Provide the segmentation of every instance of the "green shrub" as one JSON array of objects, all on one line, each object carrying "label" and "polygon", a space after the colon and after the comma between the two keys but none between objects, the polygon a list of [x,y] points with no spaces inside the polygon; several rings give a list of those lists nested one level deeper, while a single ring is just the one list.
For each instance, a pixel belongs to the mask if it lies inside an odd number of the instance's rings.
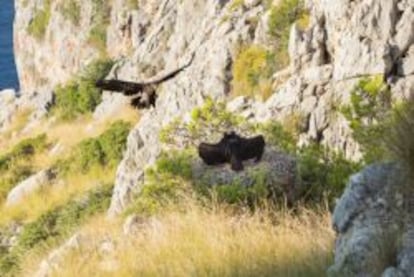
[{"label": "green shrub", "polygon": [[258,45],[253,45],[241,50],[234,62],[232,72],[233,70],[233,82],[232,80],[233,92],[237,95],[259,96],[262,100],[268,98],[272,92],[272,83],[271,78],[276,68],[275,61],[275,57],[273,53]]},{"label": "green shrub", "polygon": [[83,141],[77,146],[76,157],[78,157],[76,163],[75,163],[80,171],[84,172],[88,172],[92,166],[97,165],[103,165],[104,163],[105,155],[98,140],[94,139],[88,139]]},{"label": "green shrub", "polygon": [[161,130],[160,137],[161,142],[175,145],[177,138],[181,137],[185,133],[188,143],[193,145],[198,143],[200,140],[215,139],[222,136],[223,132],[231,130],[243,128],[245,124],[245,120],[239,116],[226,110],[226,106],[225,102],[215,101],[211,98],[207,98],[202,106],[194,109],[191,114],[191,120],[187,123],[183,123],[180,119],[173,120],[173,122]]},{"label": "green shrub", "polygon": [[128,8],[132,10],[135,10],[139,8],[138,0],[128,0],[127,3]]},{"label": "green shrub", "polygon": [[60,9],[63,16],[66,20],[68,20],[74,25],[78,26],[80,22],[81,18],[81,9],[80,5],[77,0],[65,0],[62,4],[61,9]]},{"label": "green shrub", "polygon": [[89,43],[97,49],[105,56],[106,50],[106,39],[107,41],[106,32],[107,28],[109,24],[110,14],[110,9],[111,9],[109,1],[103,0],[93,0],[93,25],[89,33]]},{"label": "green shrub", "polygon": [[238,183],[231,184],[219,185],[212,188],[212,193],[217,196],[217,201],[232,204],[239,204],[246,205],[252,208],[257,204],[264,200],[269,196],[269,192],[268,187],[264,184],[256,183],[252,186],[243,186]]},{"label": "green shrub", "polygon": [[309,19],[308,13],[304,7],[304,0],[281,0],[280,3],[273,7],[271,9],[269,21],[269,30],[271,36],[275,38],[277,42],[275,54],[278,65],[277,68],[279,69],[284,67],[289,64],[289,56],[287,51],[288,47],[290,32],[291,25],[297,21],[299,21],[298,27],[305,28],[308,23]]},{"label": "green shrub", "polygon": [[0,173],[3,171],[8,170],[12,165],[17,163],[21,161],[26,161],[32,157],[37,153],[42,152],[47,146],[47,138],[46,134],[42,134],[36,137],[25,139],[20,142],[16,145],[15,145],[11,151],[0,157]]},{"label": "green shrub", "polygon": [[382,137],[386,136],[388,119],[391,114],[391,93],[387,86],[383,81],[383,75],[361,79],[351,92],[351,103],[341,108],[342,113],[350,123],[350,126],[353,132],[353,137],[360,145],[364,154],[364,159],[366,163],[371,163],[385,158],[386,153]]},{"label": "green shrub", "polygon": [[125,213],[129,214],[134,212],[142,214],[154,214],[170,204],[177,204],[184,200],[183,199],[185,192],[191,190],[191,186],[190,185],[192,173],[191,168],[191,164],[194,159],[194,152],[188,150],[186,151],[172,151],[169,153],[163,153],[156,162],[154,166],[146,170],[145,175],[145,185],[137,198],[133,202]]},{"label": "green shrub", "polygon": [[126,149],[127,137],[131,128],[131,124],[123,121],[116,121],[103,133],[99,137],[87,139],[81,142],[74,148],[73,153],[68,159],[58,161],[55,165],[55,167],[61,175],[66,175],[76,171],[82,171],[80,172],[85,173],[95,166],[102,167],[110,166],[108,167],[116,166],[122,158],[123,152]]},{"label": "green shrub", "polygon": [[20,142],[9,152],[0,157],[0,203],[2,203],[10,190],[17,184],[33,174],[35,170],[31,162],[33,156],[44,151],[47,147],[47,138],[45,134],[43,134],[36,137],[23,140]]},{"label": "green shrub", "polygon": [[341,152],[337,153],[327,148],[317,144],[313,144],[300,148],[297,153],[298,167],[300,177],[304,190],[301,192],[303,200],[310,203],[321,203],[326,200],[331,204],[334,204],[334,200],[342,194],[348,181],[349,176],[362,168],[362,164],[347,160]]},{"label": "green shrub", "polygon": [[85,220],[93,215],[103,212],[109,207],[113,186],[107,185],[90,191],[83,199],[72,200],[65,204],[40,216],[37,220],[26,225],[18,238],[17,245],[8,253],[0,259],[0,275],[4,275],[17,272],[19,269],[18,267],[19,259],[29,251],[42,243],[67,236],[77,227],[82,224]]},{"label": "green shrub", "polygon": [[37,10],[35,14],[33,19],[30,22],[27,28],[27,32],[38,40],[42,40],[43,39],[50,20],[51,12],[51,4],[50,0],[45,0],[44,3],[43,9],[39,10]]},{"label": "green shrub", "polygon": [[95,25],[90,31],[88,41],[90,44],[102,53],[105,53],[106,49],[107,33],[106,29],[108,25]]},{"label": "green shrub", "polygon": [[269,145],[275,146],[279,149],[288,153],[294,154],[296,151],[296,146],[297,142],[292,134],[285,129],[279,122],[275,121],[271,121],[266,123],[256,126],[256,130],[264,135],[266,143]]},{"label": "green shrub", "polygon": [[127,139],[129,133],[131,128],[131,124],[123,121],[117,121],[111,125],[109,129],[102,134],[99,138],[99,143],[103,153],[104,153],[104,163],[110,165],[115,166],[121,160],[126,147]]},{"label": "green shrub", "polygon": [[233,0],[230,5],[229,8],[230,11],[234,11],[243,6],[244,4],[244,0]]},{"label": "green shrub", "polygon": [[101,95],[100,90],[95,87],[96,80],[103,78],[108,74],[113,64],[112,60],[102,59],[98,59],[90,64],[81,75],[74,81],[69,82],[66,86],[58,86],[55,90],[56,99],[54,109],[54,113],[57,114],[60,119],[65,120],[71,120],[77,117],[77,116],[91,112],[98,106],[101,101]]}]

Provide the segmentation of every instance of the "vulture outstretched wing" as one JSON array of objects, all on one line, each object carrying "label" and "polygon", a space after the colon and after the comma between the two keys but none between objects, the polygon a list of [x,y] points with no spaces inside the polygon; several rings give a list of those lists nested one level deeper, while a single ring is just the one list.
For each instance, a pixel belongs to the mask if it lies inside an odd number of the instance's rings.
[{"label": "vulture outstretched wing", "polygon": [[98,80],[96,83],[96,87],[106,90],[123,93],[125,95],[130,96],[135,95],[144,91],[147,87],[151,86],[158,85],[173,78],[184,69],[189,66],[192,62],[194,58],[194,53],[190,60],[184,65],[164,75],[158,77],[154,77],[146,81],[140,82],[135,82],[123,81],[114,79],[108,80]]},{"label": "vulture outstretched wing", "polygon": [[119,92],[123,93],[124,95],[131,96],[136,94],[142,91],[144,87],[145,86],[141,83],[137,83],[125,81],[116,80],[112,79],[113,80],[98,80],[95,85],[99,88],[110,91]]}]

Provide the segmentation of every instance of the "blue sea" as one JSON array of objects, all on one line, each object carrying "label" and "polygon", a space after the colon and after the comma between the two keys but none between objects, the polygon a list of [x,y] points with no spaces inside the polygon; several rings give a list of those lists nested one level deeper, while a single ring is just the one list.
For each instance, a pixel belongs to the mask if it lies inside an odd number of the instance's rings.
[{"label": "blue sea", "polygon": [[7,88],[13,88],[18,89],[18,79],[15,66],[13,51],[13,28],[14,6],[14,0],[1,0],[0,11],[0,90]]}]

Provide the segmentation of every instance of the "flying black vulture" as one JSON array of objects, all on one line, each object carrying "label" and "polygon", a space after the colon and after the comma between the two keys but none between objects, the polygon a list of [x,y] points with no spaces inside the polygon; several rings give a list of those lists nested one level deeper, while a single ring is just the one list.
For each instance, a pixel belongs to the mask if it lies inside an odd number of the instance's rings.
[{"label": "flying black vulture", "polygon": [[138,108],[146,108],[151,106],[155,106],[156,96],[157,98],[156,91],[158,85],[173,78],[186,68],[192,63],[194,57],[194,53],[189,62],[177,69],[162,76],[158,77],[154,77],[146,81],[141,82],[137,82],[123,81],[114,79],[106,80],[101,79],[95,82],[96,87],[105,90],[117,92],[121,93],[127,96],[131,97],[131,105]]}]

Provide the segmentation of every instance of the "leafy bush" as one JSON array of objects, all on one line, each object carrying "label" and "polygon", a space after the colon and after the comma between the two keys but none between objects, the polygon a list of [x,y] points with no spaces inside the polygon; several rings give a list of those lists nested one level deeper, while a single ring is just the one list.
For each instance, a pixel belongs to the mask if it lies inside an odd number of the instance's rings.
[{"label": "leafy bush", "polygon": [[351,104],[342,107],[341,112],[350,123],[350,126],[353,131],[353,137],[361,146],[364,156],[365,163],[371,163],[383,159],[386,155],[383,141],[387,128],[388,120],[391,114],[391,92],[383,81],[383,76],[379,75],[373,77],[361,79],[351,92]]},{"label": "leafy bush", "polygon": [[45,0],[43,9],[36,11],[36,13],[34,17],[30,22],[27,28],[27,32],[38,40],[42,40],[43,39],[50,20],[51,12],[51,4],[50,0]]},{"label": "leafy bush", "polygon": [[59,86],[55,89],[56,101],[54,108],[54,112],[63,120],[71,120],[82,114],[92,112],[101,101],[101,93],[95,86],[96,80],[103,78],[108,74],[113,64],[112,60],[102,59],[98,59],[90,64],[85,70],[84,72],[77,80],[69,82],[66,86]]},{"label": "leafy bush", "polygon": [[127,3],[128,8],[132,10],[135,10],[139,8],[139,5],[138,0],[128,0]]},{"label": "leafy bush", "polygon": [[348,181],[349,176],[362,168],[362,164],[347,160],[342,153],[336,153],[323,146],[316,144],[312,144],[298,149],[297,157],[299,174],[304,187],[304,191],[302,191],[302,199],[307,202],[312,203],[321,203],[326,200],[331,204],[334,204],[334,200],[342,194]]},{"label": "leafy bush", "polygon": [[18,238],[17,245],[8,253],[0,259],[0,275],[3,276],[18,271],[18,263],[20,258],[30,250],[42,243],[69,235],[76,227],[83,223],[86,219],[95,214],[105,211],[109,206],[112,193],[112,186],[107,185],[89,192],[84,198],[71,201],[61,206],[42,215],[35,221],[26,225]]},{"label": "leafy bush", "polygon": [[[393,107],[393,110],[389,120],[389,126],[386,130],[386,136],[384,136],[385,147],[387,151],[393,159],[400,162],[404,166],[405,166],[410,175],[411,180],[414,180],[413,176],[414,172],[414,102],[414,98],[398,104]],[[413,183],[412,181],[407,183],[412,187]],[[410,191],[406,193],[411,193],[411,189]]]},{"label": "leafy bush", "polygon": [[132,126],[131,124],[123,121],[117,121],[111,125],[109,129],[106,131],[98,138],[101,149],[104,154],[104,158],[103,160],[105,164],[115,166],[122,158],[123,152],[125,151],[127,140],[128,135]]},{"label": "leafy bush", "polygon": [[263,99],[265,99],[271,95],[272,90],[271,77],[276,68],[275,65],[275,57],[273,53],[258,45],[253,45],[241,50],[234,63],[233,68],[233,92],[238,95],[259,96]]},{"label": "leafy bush", "polygon": [[266,123],[256,126],[256,130],[261,133],[265,136],[266,143],[269,145],[275,146],[280,149],[288,153],[294,154],[296,151],[296,146],[297,142],[294,137],[292,133],[288,132],[279,122],[275,121],[271,121]]},{"label": "leafy bush", "polygon": [[81,12],[80,5],[77,0],[65,0],[62,4],[61,9],[60,9],[63,16],[66,20],[68,20],[74,25],[78,26],[80,22],[81,16]]},{"label": "leafy bush", "polygon": [[108,25],[94,25],[96,26],[92,27],[90,31],[88,40],[90,44],[102,53],[105,53],[106,49],[107,33],[106,29]]},{"label": "leafy bush", "polygon": [[212,191],[213,195],[217,195],[217,200],[221,202],[232,204],[238,204],[247,205],[252,208],[254,208],[254,205],[258,203],[262,200],[266,199],[269,194],[268,187],[264,184],[256,183],[252,186],[243,186],[237,183],[229,184],[221,185],[213,187]]},{"label": "leafy bush", "polygon": [[160,131],[160,138],[161,142],[174,145],[181,144],[176,141],[184,136],[185,136],[185,142],[186,146],[195,145],[201,140],[212,139],[216,139],[222,136],[223,132],[238,129],[239,131],[243,128],[248,126],[243,126],[245,122],[243,118],[226,110],[226,104],[223,102],[215,101],[211,98],[207,98],[203,106],[196,108],[192,111],[190,122],[185,123],[178,119],[175,120]]},{"label": "leafy bush", "polygon": [[45,134],[43,134],[36,137],[23,140],[19,143],[9,152],[0,157],[0,203],[4,200],[10,190],[16,185],[34,173],[34,169],[31,160],[37,154],[42,152],[47,146],[47,138]]},{"label": "leafy bush", "polygon": [[90,30],[89,37],[89,43],[97,49],[104,55],[106,51],[106,30],[108,26],[109,22],[110,14],[110,3],[105,0],[92,0],[94,13],[93,18],[94,24]]},{"label": "leafy bush", "polygon": [[103,153],[99,140],[95,139],[88,139],[81,142],[77,147],[77,151],[75,151],[76,158],[76,162],[73,162],[72,166],[76,166],[80,171],[87,172],[94,165],[103,165],[104,161],[105,153]]},{"label": "leafy bush", "polygon": [[59,161],[55,166],[60,173],[64,175],[70,174],[71,172],[80,171],[84,173],[88,172],[93,166],[115,166],[122,158],[122,154],[125,149],[128,135],[132,125],[123,121],[116,121],[103,133],[99,137],[87,139],[78,144],[75,148],[72,155],[68,159]]},{"label": "leafy bush", "polygon": [[13,148],[10,152],[0,157],[0,172],[9,169],[12,164],[29,159],[36,154],[44,150],[47,146],[47,138],[46,134],[42,134],[36,137],[25,139],[20,142],[15,146]]},{"label": "leafy bush", "polygon": [[276,59],[278,63],[278,69],[285,67],[289,64],[289,56],[287,52],[289,40],[290,30],[291,25],[297,21],[299,27],[303,28],[307,27],[309,19],[308,13],[304,7],[304,0],[283,0],[278,4],[270,9],[271,11],[269,21],[269,25],[270,35],[274,37],[277,41],[276,50]]},{"label": "leafy bush", "polygon": [[230,5],[229,8],[230,11],[232,11],[236,10],[244,5],[244,0],[233,0]]}]

